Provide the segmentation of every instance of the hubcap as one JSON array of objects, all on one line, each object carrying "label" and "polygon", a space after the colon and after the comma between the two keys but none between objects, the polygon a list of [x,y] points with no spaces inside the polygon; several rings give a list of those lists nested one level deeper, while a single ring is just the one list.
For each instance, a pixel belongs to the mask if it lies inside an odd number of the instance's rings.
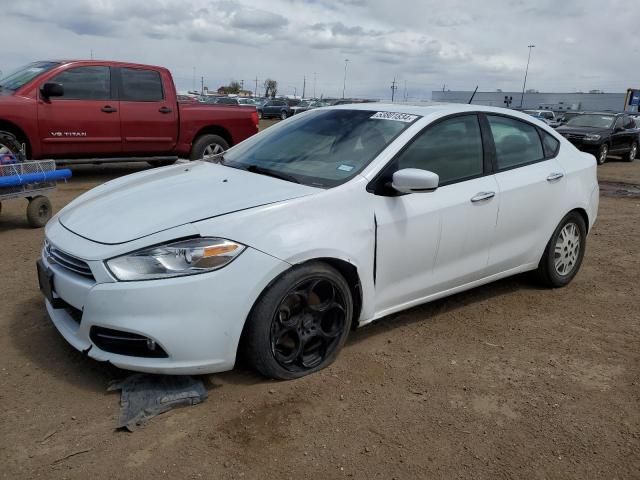
[{"label": "hubcap", "polygon": [[224,150],[222,146],[218,144],[209,144],[205,149],[203,155],[203,159],[207,159],[214,156],[224,152]]},{"label": "hubcap", "polygon": [[600,163],[604,163],[606,160],[608,153],[608,148],[605,144],[600,150],[600,159],[599,157]]},{"label": "hubcap", "polygon": [[635,144],[633,144],[630,152],[629,157],[632,161],[633,160],[636,158],[637,152],[637,145]]},{"label": "hubcap", "polygon": [[556,241],[554,253],[554,263],[556,271],[559,275],[564,276],[569,275],[576,266],[580,252],[580,231],[578,227],[575,223],[568,223],[562,229]]},{"label": "hubcap", "polygon": [[316,278],[302,282],[292,289],[281,302],[272,320],[271,329],[271,347],[275,360],[287,370],[298,372],[315,368],[333,353],[338,346],[347,323],[345,299],[333,281],[325,278]]}]

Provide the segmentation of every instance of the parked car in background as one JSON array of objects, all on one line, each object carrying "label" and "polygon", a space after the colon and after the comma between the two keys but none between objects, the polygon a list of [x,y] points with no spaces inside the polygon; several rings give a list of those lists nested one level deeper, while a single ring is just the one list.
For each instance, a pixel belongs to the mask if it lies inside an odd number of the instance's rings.
[{"label": "parked car in background", "polygon": [[297,105],[291,108],[291,113],[292,115],[317,108],[327,106],[325,102],[318,100],[303,100]]},{"label": "parked car in background", "polygon": [[277,128],[266,129],[212,161],[141,172],[95,188],[75,199],[48,223],[37,273],[48,313],[56,328],[72,346],[93,358],[125,369],[168,374],[201,374],[232,369],[240,355],[265,376],[281,379],[301,377],[324,368],[335,359],[352,329],[399,311],[522,272],[535,271],[546,287],[569,285],[581,266],[588,234],[597,216],[599,197],[595,159],[577,150],[550,128],[521,113],[493,107],[454,104],[429,106],[363,104],[319,109],[291,118]]},{"label": "parked car in background", "polygon": [[258,121],[257,114],[248,110],[179,101],[170,72],[162,67],[119,62],[91,61],[43,61],[30,64],[5,77],[0,80],[0,131],[16,139],[29,159],[53,158],[75,163],[129,161],[148,161],[154,165],[172,164],[179,156],[198,160],[209,153],[223,151],[256,133]]},{"label": "parked car in background", "polygon": [[555,128],[560,125],[560,123],[557,118],[554,112],[550,110],[523,110],[523,112],[528,114],[546,123],[552,127]]},{"label": "parked car in background", "polygon": [[605,163],[609,154],[621,155],[628,161],[634,161],[637,155],[640,142],[640,131],[630,115],[622,113],[608,113],[585,113],[572,117],[564,124],[557,128],[558,132],[566,138],[579,149],[595,155],[600,165]]},{"label": "parked car in background", "polygon": [[259,118],[277,118],[284,119],[288,118],[291,114],[291,108],[285,99],[273,99],[265,102],[261,105],[256,106]]},{"label": "parked car in background", "polygon": [[570,119],[575,117],[576,116],[583,114],[585,112],[570,111],[566,111],[561,113],[558,117],[558,121],[560,125],[566,124]]}]

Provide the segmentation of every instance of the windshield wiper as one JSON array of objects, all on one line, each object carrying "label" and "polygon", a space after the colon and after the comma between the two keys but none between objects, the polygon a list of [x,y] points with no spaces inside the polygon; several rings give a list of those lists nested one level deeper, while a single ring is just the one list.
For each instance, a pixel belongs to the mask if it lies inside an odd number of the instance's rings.
[{"label": "windshield wiper", "polygon": [[293,176],[255,165],[251,165],[245,169],[250,172],[268,176],[295,183],[302,183],[298,179]]}]

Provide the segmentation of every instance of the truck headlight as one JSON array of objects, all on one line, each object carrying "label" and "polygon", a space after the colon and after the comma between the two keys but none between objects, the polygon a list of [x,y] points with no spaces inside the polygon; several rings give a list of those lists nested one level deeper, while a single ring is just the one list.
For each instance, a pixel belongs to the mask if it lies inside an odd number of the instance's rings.
[{"label": "truck headlight", "polygon": [[596,134],[589,134],[584,137],[586,141],[596,141],[600,140],[601,136],[602,135]]},{"label": "truck headlight", "polygon": [[123,281],[131,281],[157,279],[176,277],[209,272],[223,267],[236,258],[246,247],[230,240],[219,238],[197,238],[151,247],[111,259],[106,262],[108,268],[117,279]]}]

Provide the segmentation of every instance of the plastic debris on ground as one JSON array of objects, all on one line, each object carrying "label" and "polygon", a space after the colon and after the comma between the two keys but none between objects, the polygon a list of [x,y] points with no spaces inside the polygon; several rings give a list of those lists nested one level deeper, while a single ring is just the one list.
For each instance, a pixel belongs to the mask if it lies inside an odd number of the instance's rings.
[{"label": "plastic debris on ground", "polygon": [[124,428],[131,432],[155,416],[175,408],[196,405],[207,399],[208,394],[202,382],[188,376],[150,375],[146,374],[136,374],[120,381],[113,381],[107,391],[121,390],[120,409],[120,415],[117,428]]}]

